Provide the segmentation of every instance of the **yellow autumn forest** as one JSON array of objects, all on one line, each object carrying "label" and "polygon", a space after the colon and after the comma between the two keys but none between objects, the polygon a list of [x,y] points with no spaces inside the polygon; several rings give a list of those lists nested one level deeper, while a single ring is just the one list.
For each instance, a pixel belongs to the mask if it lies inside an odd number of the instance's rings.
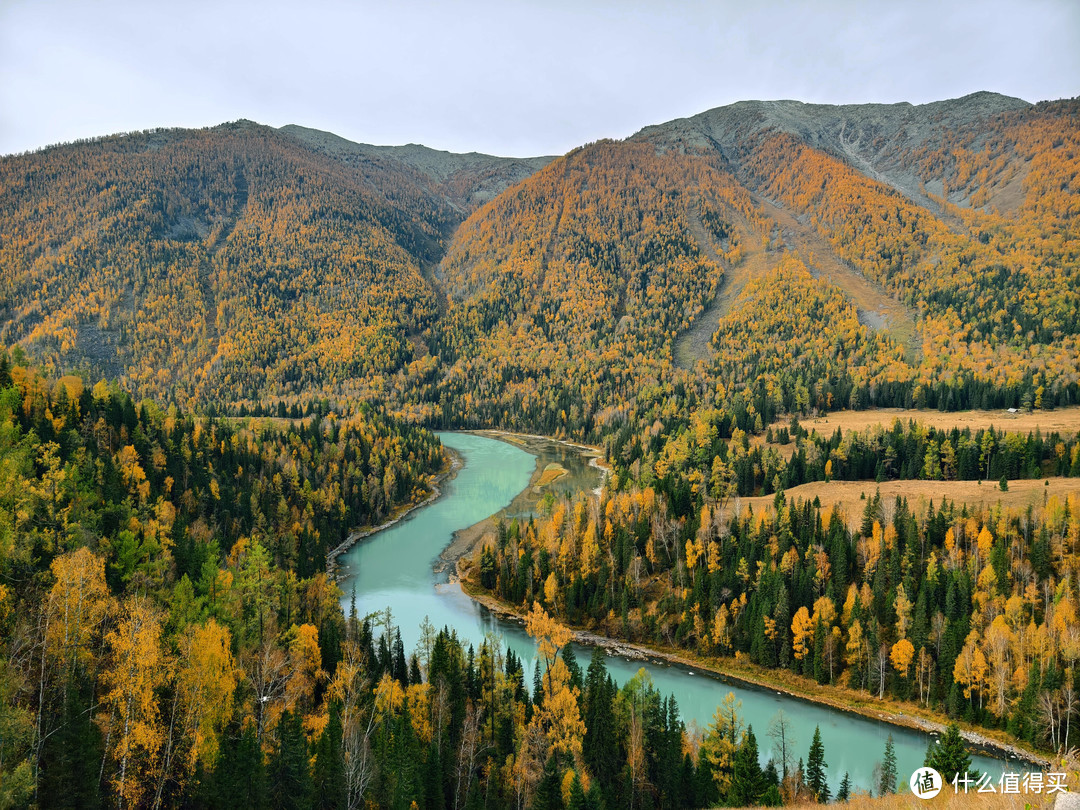
[{"label": "yellow autumn forest", "polygon": [[[600,656],[577,662],[573,629],[629,642],[853,704],[886,706],[1050,758],[1076,747],[1080,526],[1080,130],[1077,100],[910,110],[911,129],[894,126],[896,112],[798,107],[798,127],[769,117],[768,108],[736,105],[528,163],[443,155],[436,170],[392,150],[326,149],[310,132],[248,123],[117,135],[0,159],[0,807],[688,807],[819,802],[851,789],[824,784],[819,738],[803,766],[759,757],[765,730],[746,727],[731,696],[706,728],[692,728],[645,674],[616,686]],[[406,650],[391,616],[349,616],[331,568],[338,549],[432,497],[453,462],[433,431],[497,428],[598,447],[607,474],[598,491],[546,498],[533,515],[502,522],[460,564],[467,588],[522,616],[539,649],[535,668],[490,640],[471,648],[450,628],[424,627],[417,651]],[[857,507],[824,497],[798,494],[839,482],[860,482]],[[882,414],[845,429],[828,417],[850,411]],[[939,487],[980,487],[968,504]],[[963,762],[942,743],[927,762]],[[976,424],[950,419],[974,408],[989,416]],[[1010,429],[1009,410],[1031,420]]]}]

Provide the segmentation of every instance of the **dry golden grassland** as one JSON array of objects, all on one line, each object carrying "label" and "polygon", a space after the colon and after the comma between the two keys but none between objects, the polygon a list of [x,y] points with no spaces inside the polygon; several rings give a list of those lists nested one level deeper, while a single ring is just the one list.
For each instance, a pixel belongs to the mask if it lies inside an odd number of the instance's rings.
[{"label": "dry golden grassland", "polygon": [[[942,412],[937,410],[896,408],[833,412],[817,418],[800,420],[800,424],[808,431],[816,431],[822,435],[832,435],[839,427],[843,433],[850,430],[861,431],[878,424],[890,429],[897,418],[906,424],[910,420],[939,429],[969,428],[973,431],[993,426],[997,431],[1031,433],[1037,428],[1045,435],[1055,431],[1062,434],[1072,434],[1080,430],[1080,407],[1067,407],[1053,410],[1012,413],[1003,410]],[[773,425],[774,429],[788,425],[789,419],[780,421]]]},{"label": "dry golden grassland", "polygon": [[[918,513],[921,502],[932,500],[938,506],[944,499],[973,506],[1001,504],[1006,507],[1022,509],[1029,505],[1041,507],[1051,496],[1063,501],[1068,495],[1080,495],[1080,478],[1051,477],[1046,479],[1008,481],[1009,490],[1003,493],[996,482],[904,480],[878,483],[871,481],[845,481],[813,482],[785,490],[785,496],[789,503],[795,500],[812,501],[817,497],[824,507],[839,508],[845,516],[849,527],[857,527],[860,523],[867,498],[879,491],[885,504],[891,504],[897,496],[904,497]],[[775,495],[740,498],[739,506],[742,511],[751,504],[755,512],[772,505]]]},{"label": "dry golden grassland", "polygon": [[[832,436],[838,428],[844,433],[851,431],[861,432],[877,424],[890,430],[897,419],[905,425],[911,420],[934,429],[969,428],[973,431],[993,427],[995,431],[1026,434],[1039,428],[1044,436],[1054,432],[1064,435],[1071,435],[1080,431],[1080,407],[1068,407],[1049,411],[1041,411],[1010,413],[1004,410],[983,411],[979,410],[943,412],[937,410],[888,408],[859,411],[837,411],[819,417],[799,420],[800,425],[809,432],[825,436]],[[770,445],[786,460],[790,460],[795,450],[794,442]],[[774,431],[790,426],[790,416],[775,421],[771,426]],[[764,444],[763,434],[751,437],[751,444]]]}]

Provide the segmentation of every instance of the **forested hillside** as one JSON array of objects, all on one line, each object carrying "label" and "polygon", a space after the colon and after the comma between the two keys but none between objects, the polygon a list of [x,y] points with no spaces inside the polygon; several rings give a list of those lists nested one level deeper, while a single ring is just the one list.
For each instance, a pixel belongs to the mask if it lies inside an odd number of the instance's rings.
[{"label": "forested hillside", "polygon": [[[601,142],[573,151],[479,210],[460,228],[439,270],[452,304],[437,328],[439,357],[447,368],[424,376],[419,399],[442,405],[424,413],[445,423],[518,426],[600,440],[620,425],[678,421],[698,407],[749,410],[767,423],[778,414],[877,406],[960,408],[1049,407],[1076,402],[1079,312],[1075,225],[1078,114],[1073,101],[1032,106],[998,97],[976,97],[901,111],[888,107],[817,108],[785,102],[781,117],[767,104],[738,105],[644,131],[626,143]],[[913,314],[915,334],[902,337],[866,297],[828,269],[838,264]],[[701,363],[687,373],[672,362],[676,337],[710,317],[712,342]],[[852,150],[876,136],[878,172]],[[728,284],[737,284],[740,295],[716,308]],[[929,188],[953,189],[936,198]],[[890,135],[888,125],[910,128]]]},{"label": "forested hillside", "polygon": [[3,279],[1,343],[20,345],[53,370],[84,368],[90,375],[116,377],[137,396],[150,395],[198,405],[289,404],[323,397],[365,399],[379,392],[379,380],[426,352],[422,336],[438,315],[438,294],[422,276],[422,266],[440,257],[450,234],[469,209],[463,202],[472,180],[498,190],[523,171],[512,161],[490,158],[475,167],[467,162],[437,188],[426,174],[389,155],[356,162],[309,147],[295,136],[245,122],[198,131],[155,131],[66,145],[0,160],[0,269]]},{"label": "forested hillside", "polygon": [[[299,126],[276,130],[250,123],[112,136],[0,160],[0,806],[190,806],[677,807],[822,798],[822,783],[787,761],[760,768],[756,739],[729,702],[701,735],[683,725],[676,705],[639,677],[618,690],[597,660],[584,673],[567,645],[569,624],[799,683],[965,723],[1034,749],[1062,750],[1075,743],[1078,582],[1080,444],[1069,418],[1051,430],[881,420],[859,430],[808,432],[799,419],[880,407],[1072,413],[1080,398],[1080,108],[1075,100],[1039,104],[982,93],[932,105],[825,106],[749,101],[547,158],[518,160],[356,144]],[[425,498],[447,460],[431,428],[519,430],[599,444],[611,473],[599,490],[569,501],[547,498],[535,518],[506,524],[461,572],[528,618],[543,659],[533,673],[491,643],[475,650],[431,626],[411,657],[389,617],[345,617],[325,556],[349,535]],[[910,497],[866,496],[855,516],[826,500],[794,501],[791,488],[839,480],[902,483]],[[1018,479],[1041,493],[1024,508],[930,500],[920,484],[966,481],[1002,494]]]},{"label": "forested hillside", "polygon": [[[601,142],[570,153],[477,212],[462,226],[439,270],[451,302],[436,331],[436,350],[448,370],[439,376],[435,395],[443,408],[434,415],[447,423],[490,424],[596,436],[624,419],[636,400],[651,404],[659,387],[673,381],[672,340],[698,317],[724,281],[721,261],[738,262],[741,253],[739,239],[727,223],[736,215],[760,222],[747,195],[728,177],[705,162],[677,154],[658,154],[649,146]],[[690,234],[691,222],[708,222],[725,258],[697,243]]]},{"label": "forested hillside", "polygon": [[[552,162],[441,153],[421,147],[369,147],[296,126],[277,131],[245,122],[202,131],[163,131],[105,138],[1,159],[0,264],[5,279],[3,341],[18,344],[59,373],[71,366],[117,378],[135,392],[232,410],[314,401],[380,401],[402,415],[436,424],[519,427],[600,439],[630,411],[651,422],[676,390],[686,415],[698,398],[744,392],[759,413],[886,405],[943,407],[1049,407],[1076,401],[1077,392],[1077,109],[1075,102],[1028,104],[987,93],[939,104],[827,107],[785,102],[746,102],[644,130],[629,141],[592,143]],[[692,328],[712,337],[690,374],[673,362],[675,341]],[[823,326],[812,347],[773,339],[809,317]],[[891,299],[912,318],[898,327],[879,306]]]},{"label": "forested hillside", "polygon": [[313,414],[298,420],[204,419],[132,399],[113,385],[86,386],[78,376],[50,379],[21,361],[0,354],[0,786],[2,807],[351,808],[361,806],[642,806],[696,807],[728,797],[739,802],[811,795],[794,777],[783,787],[775,766],[760,767],[755,739],[731,699],[704,733],[685,728],[674,699],[660,694],[644,673],[617,688],[598,654],[585,671],[568,644],[570,632],[536,605],[527,624],[542,653],[534,672],[495,643],[465,648],[452,631],[426,625],[416,652],[407,655],[390,612],[374,618],[342,615],[340,590],[324,571],[325,552],[355,526],[379,522],[395,508],[419,501],[445,460],[433,435],[368,415]]},{"label": "forested hillside", "polygon": [[[327,674],[335,672],[345,634],[339,590],[326,573],[326,554],[355,527],[380,523],[395,510],[422,500],[445,460],[436,438],[426,431],[397,426],[378,416],[319,414],[278,426],[205,419],[135,401],[115,386],[88,386],[76,376],[51,379],[0,354],[0,729],[0,806],[23,806],[32,799],[42,807],[113,805],[126,806],[174,805],[220,763],[247,768],[282,716],[297,718],[313,736],[328,723]],[[245,729],[237,724],[243,715],[256,721]]]},{"label": "forested hillside", "polygon": [[[678,471],[666,455],[641,477],[655,483],[606,489],[597,505],[586,500],[560,504],[538,521],[501,527],[497,542],[485,548],[474,571],[478,583],[513,604],[528,605],[537,600],[556,617],[601,634],[690,651],[701,657],[740,656],[765,669],[787,669],[819,682],[909,701],[1008,732],[1033,745],[1068,748],[1070,720],[1078,705],[1073,688],[1077,652],[1075,570],[1080,528],[1080,496],[1050,497],[1038,509],[972,508],[946,501],[917,506],[902,498],[886,503],[879,496],[866,499],[860,527],[852,532],[842,511],[815,503],[790,501],[779,491],[770,510],[733,512],[730,501],[748,478],[725,483],[723,461],[710,470]],[[936,459],[936,438],[898,429],[887,440],[886,456],[903,465],[910,444]],[[1021,439],[1013,451],[997,453],[995,464],[1022,464],[1027,456],[1040,471],[1039,453]],[[749,466],[745,449],[736,444],[713,458],[727,457],[736,470]],[[801,437],[795,469],[802,469],[807,448],[831,469],[833,460],[815,453],[816,445]],[[850,475],[873,468],[866,457],[852,453]],[[716,449],[691,445],[687,466]],[[995,438],[984,434],[982,455],[989,461]],[[1074,436],[1069,442],[1074,463],[1078,457]]]}]

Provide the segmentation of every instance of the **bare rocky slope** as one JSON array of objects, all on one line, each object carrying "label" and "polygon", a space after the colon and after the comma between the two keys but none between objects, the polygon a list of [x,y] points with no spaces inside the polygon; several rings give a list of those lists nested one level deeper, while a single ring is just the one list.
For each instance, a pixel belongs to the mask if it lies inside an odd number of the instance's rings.
[{"label": "bare rocky slope", "polygon": [[915,202],[937,212],[939,205],[925,194],[909,158],[920,148],[939,146],[946,137],[979,121],[999,114],[1023,110],[1033,106],[1027,101],[990,92],[977,92],[961,98],[918,105],[908,103],[841,105],[810,104],[789,100],[739,102],[685,118],[643,128],[631,138],[649,140],[664,148],[717,149],[737,170],[741,148],[754,135],[770,130],[790,133],[811,146],[840,157],[867,176],[891,186]]},{"label": "bare rocky slope", "polygon": [[399,173],[413,175],[415,179],[461,212],[468,213],[495,197],[508,187],[528,177],[552,161],[554,156],[518,158],[493,156],[474,152],[462,154],[433,149],[422,145],[382,146],[356,143],[331,133],[296,125],[285,125],[280,131],[295,138],[312,150],[329,155],[347,164],[359,167],[382,165]]}]

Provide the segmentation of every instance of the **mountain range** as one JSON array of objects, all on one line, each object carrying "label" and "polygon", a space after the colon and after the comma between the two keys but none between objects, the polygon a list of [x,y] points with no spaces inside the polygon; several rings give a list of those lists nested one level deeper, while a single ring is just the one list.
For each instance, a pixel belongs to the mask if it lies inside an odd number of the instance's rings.
[{"label": "mountain range", "polygon": [[381,402],[395,412],[435,424],[501,424],[586,436],[661,408],[677,389],[698,405],[739,393],[757,413],[882,404],[956,406],[1066,403],[1076,400],[1080,291],[1077,257],[1078,101],[1030,103],[989,92],[930,104],[811,105],[793,101],[747,101],[643,129],[628,139],[587,144],[559,157],[511,158],[441,152],[421,146],[369,146],[296,125],[275,129],[243,120],[204,130],[160,130],[106,137],[0,159],[0,343],[19,346],[48,366],[118,379],[137,394],[197,405],[254,408],[319,400]]}]

